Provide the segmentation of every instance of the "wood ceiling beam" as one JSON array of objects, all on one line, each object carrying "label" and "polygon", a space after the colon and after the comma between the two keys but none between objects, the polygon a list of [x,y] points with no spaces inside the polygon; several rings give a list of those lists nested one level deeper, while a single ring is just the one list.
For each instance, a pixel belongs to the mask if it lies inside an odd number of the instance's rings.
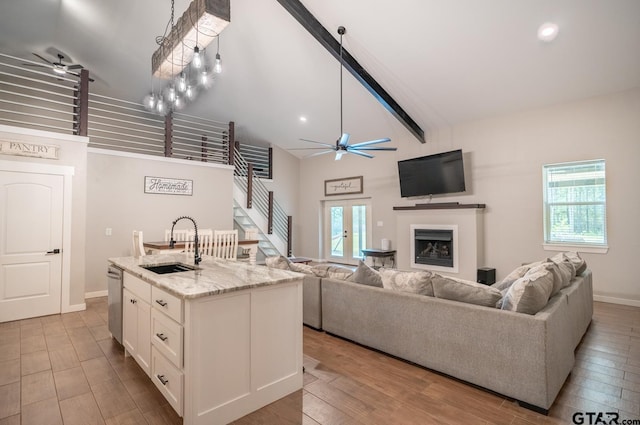
[{"label": "wood ceiling beam", "polygon": [[[424,131],[392,97],[358,62],[343,46],[343,65],[379,102],[403,124],[421,143],[425,143]],[[277,0],[308,32],[338,60],[340,60],[340,44],[331,34],[311,13],[299,0]]]}]

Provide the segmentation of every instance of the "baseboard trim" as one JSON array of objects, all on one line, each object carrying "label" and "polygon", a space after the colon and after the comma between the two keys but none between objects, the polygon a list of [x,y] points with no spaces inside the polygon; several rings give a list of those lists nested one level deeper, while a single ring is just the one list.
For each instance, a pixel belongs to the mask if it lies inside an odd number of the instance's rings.
[{"label": "baseboard trim", "polygon": [[634,300],[612,297],[597,295],[593,296],[594,301],[604,302],[608,303],[624,305],[638,307],[640,307],[640,300]]},{"label": "baseboard trim", "polygon": [[79,304],[70,305],[61,313],[66,313],[82,311],[86,310],[86,304],[84,303]]},{"label": "baseboard trim", "polygon": [[108,295],[108,291],[106,290],[103,290],[99,291],[89,292],[85,293],[85,299],[100,297],[103,297]]}]

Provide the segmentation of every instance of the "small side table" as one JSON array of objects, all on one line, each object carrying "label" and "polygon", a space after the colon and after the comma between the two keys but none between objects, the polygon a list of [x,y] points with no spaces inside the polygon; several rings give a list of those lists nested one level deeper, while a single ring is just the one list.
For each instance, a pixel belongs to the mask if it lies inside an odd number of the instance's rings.
[{"label": "small side table", "polygon": [[[387,260],[390,259],[391,261],[391,267],[395,267],[395,256],[396,250],[367,249],[361,249],[366,261],[366,257],[372,257],[373,265],[373,269],[378,269],[385,266]],[[382,266],[376,266],[376,259],[379,258]]]}]

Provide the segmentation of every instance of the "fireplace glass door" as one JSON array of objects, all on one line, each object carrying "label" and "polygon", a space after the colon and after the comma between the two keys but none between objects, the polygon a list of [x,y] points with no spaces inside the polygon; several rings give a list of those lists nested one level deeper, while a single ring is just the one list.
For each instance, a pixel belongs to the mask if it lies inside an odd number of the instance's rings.
[{"label": "fireplace glass door", "polygon": [[351,200],[347,201],[333,201],[325,203],[325,244],[325,258],[330,261],[349,264],[356,264],[358,260],[364,258],[361,250],[371,246],[371,208],[369,200]]}]

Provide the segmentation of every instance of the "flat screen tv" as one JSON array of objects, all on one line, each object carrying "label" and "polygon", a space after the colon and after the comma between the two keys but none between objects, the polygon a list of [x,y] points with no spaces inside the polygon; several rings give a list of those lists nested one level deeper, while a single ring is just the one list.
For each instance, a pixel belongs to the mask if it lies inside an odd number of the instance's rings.
[{"label": "flat screen tv", "polygon": [[464,192],[465,188],[463,157],[461,149],[453,151],[398,161],[398,166],[401,194],[402,197],[411,197]]}]

